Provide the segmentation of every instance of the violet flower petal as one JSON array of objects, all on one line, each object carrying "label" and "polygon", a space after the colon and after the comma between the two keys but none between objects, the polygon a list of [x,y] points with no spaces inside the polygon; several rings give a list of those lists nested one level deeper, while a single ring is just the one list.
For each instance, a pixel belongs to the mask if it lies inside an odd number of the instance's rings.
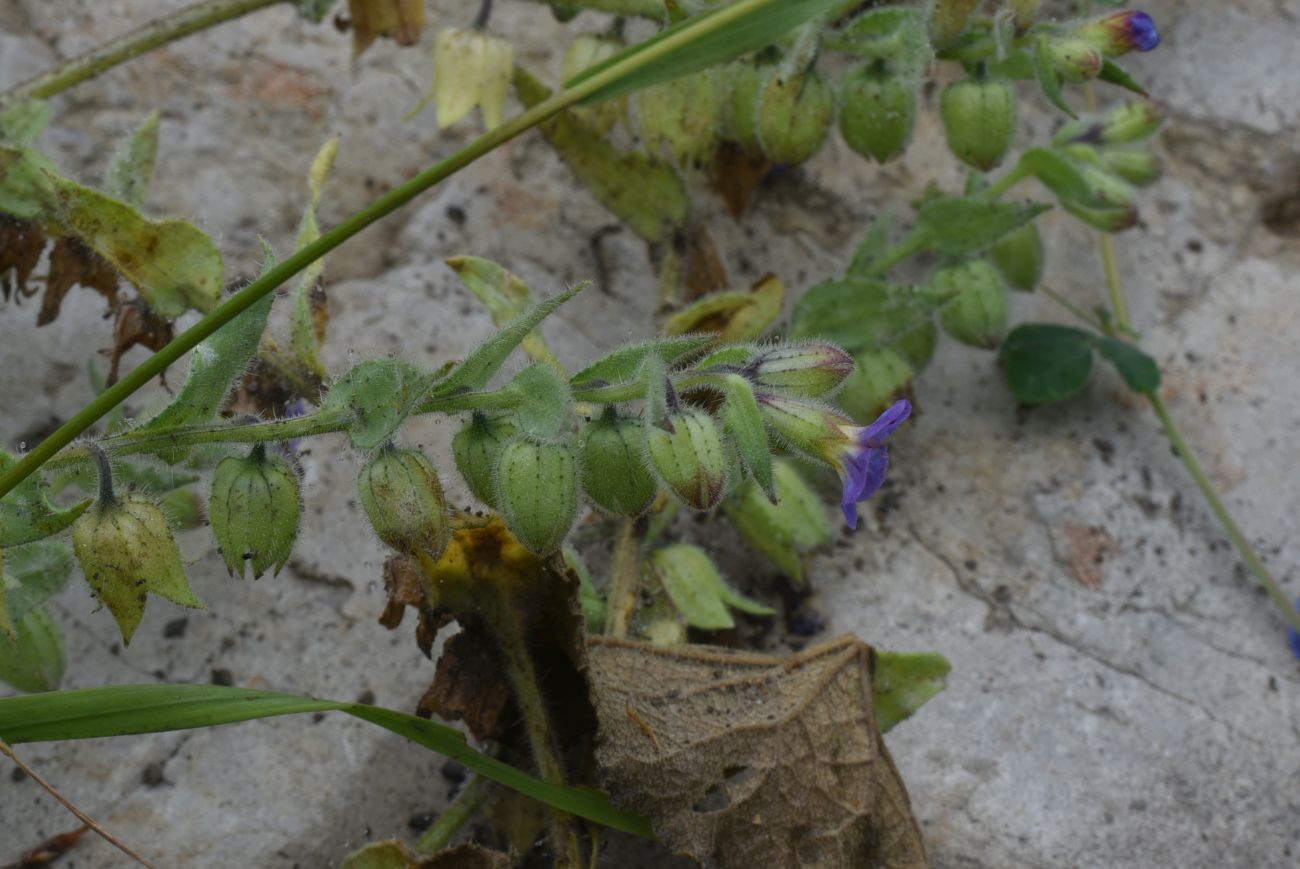
[{"label": "violet flower petal", "polygon": [[906,400],[899,400],[886,410],[873,422],[862,431],[858,439],[858,443],[863,446],[877,446],[898,428],[901,423],[909,417],[912,409],[911,404]]}]

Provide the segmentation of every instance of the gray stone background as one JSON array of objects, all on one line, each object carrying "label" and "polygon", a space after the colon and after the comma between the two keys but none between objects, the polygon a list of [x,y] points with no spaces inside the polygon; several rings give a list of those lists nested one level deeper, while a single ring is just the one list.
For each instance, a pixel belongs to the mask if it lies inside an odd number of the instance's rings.
[{"label": "gray stone background", "polygon": [[[947,342],[916,385],[921,413],[896,439],[888,509],[828,547],[811,568],[828,636],[849,630],[884,648],[940,650],[955,664],[949,688],[889,738],[937,867],[1286,867],[1300,862],[1300,668],[1287,650],[1280,622],[1239,563],[1149,414],[1104,370],[1082,401],[1018,411],[987,355]],[[1231,506],[1292,594],[1300,590],[1298,409],[1300,220],[1300,3],[1295,0],[1151,0],[1166,45],[1132,66],[1170,111],[1159,146],[1168,174],[1144,196],[1143,224],[1117,241],[1136,322],[1166,370],[1165,395]],[[164,121],[151,211],[193,218],[219,241],[233,275],[256,268],[259,233],[283,253],[291,247],[310,156],[330,134],[343,139],[321,212],[326,226],[474,135],[471,122],[438,134],[431,111],[403,123],[431,75],[429,52],[380,43],[352,67],[349,38],[277,7],[163,49],[59,96],[43,144],[71,176],[97,183],[115,140],[157,106]],[[437,758],[358,721],[290,718],[177,734],[25,747],[20,752],[76,802],[162,866],[321,866],[374,837],[409,836],[407,817],[440,807],[447,789]],[[68,687],[164,679],[205,682],[224,669],[237,684],[412,707],[433,673],[405,626],[392,634],[379,627],[381,553],[354,505],[355,456],[335,439],[313,443],[307,465],[305,530],[290,570],[257,583],[229,581],[203,530],[181,539],[206,611],[183,611],[156,599],[129,650],[78,580],[55,606],[69,641]],[[591,236],[610,221],[536,136],[523,136],[332,255],[326,271],[332,315],[327,361],[336,374],[357,360],[395,352],[429,365],[463,354],[491,325],[441,260],[461,251],[498,259],[545,293],[596,273]],[[769,269],[798,289],[840,273],[857,234],[882,203],[958,177],[942,148],[932,99],[906,163],[877,170],[834,141],[797,177],[767,192],[739,224],[707,193],[697,206],[739,287]],[[59,322],[36,332],[33,307],[8,305],[0,317],[0,434],[9,448],[46,430],[89,398],[84,359],[109,339],[99,298],[75,289]],[[0,5],[0,87],[6,87],[181,3],[176,0],[11,0]],[[547,325],[547,335],[570,364],[650,330],[656,287],[643,247],[624,231],[603,241],[611,292],[588,292]],[[77,823],[32,783],[0,775],[0,864]],[[1049,285],[1087,308],[1105,293],[1093,236],[1049,214]],[[493,26],[518,40],[521,61],[555,79],[563,37],[546,10],[529,3],[501,2]],[[123,866],[118,853],[88,837],[61,866]],[[478,3],[432,2],[430,29],[469,23]],[[443,457],[454,426],[422,421],[408,435]],[[1016,316],[1068,319],[1041,297],[1018,297]],[[1026,110],[1024,143],[1049,135],[1055,116]],[[748,588],[773,597],[777,583],[763,567]],[[164,625],[186,616],[184,637],[164,637]],[[596,30],[603,19],[586,13],[575,24]]]}]

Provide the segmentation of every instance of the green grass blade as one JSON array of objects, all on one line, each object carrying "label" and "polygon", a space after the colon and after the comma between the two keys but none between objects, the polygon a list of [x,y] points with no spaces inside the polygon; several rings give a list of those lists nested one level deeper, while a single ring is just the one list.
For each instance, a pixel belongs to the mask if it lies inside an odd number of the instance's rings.
[{"label": "green grass blade", "polygon": [[379,726],[459,762],[483,776],[554,807],[608,827],[644,837],[653,836],[648,820],[613,807],[603,793],[590,789],[552,785],[470,748],[461,732],[439,723],[379,707],[323,700],[282,693],[206,685],[147,684],[102,687],[0,698],[0,739],[13,744],[140,734],[206,727],[305,712],[340,711]]}]

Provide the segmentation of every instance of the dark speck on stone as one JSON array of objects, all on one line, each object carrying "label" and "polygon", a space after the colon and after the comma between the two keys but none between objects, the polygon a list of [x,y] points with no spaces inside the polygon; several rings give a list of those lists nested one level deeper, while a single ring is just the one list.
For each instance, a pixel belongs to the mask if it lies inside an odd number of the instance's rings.
[{"label": "dark speck on stone", "polygon": [[230,670],[223,668],[220,668],[211,670],[211,684],[221,686],[232,686],[234,683],[233,675]]},{"label": "dark speck on stone", "polygon": [[978,564],[975,560],[971,559],[967,559],[964,563],[964,565],[967,570],[974,571],[978,568]]},{"label": "dark speck on stone", "polygon": [[147,765],[142,772],[141,780],[144,785],[150,787],[157,787],[167,783],[164,774],[164,768],[162,762],[155,762]]},{"label": "dark speck on stone", "polygon": [[453,784],[461,784],[467,779],[467,771],[465,767],[454,761],[448,761],[441,766],[440,772],[443,778],[447,781]]},{"label": "dark speck on stone", "polygon": [[445,212],[448,219],[458,226],[463,226],[466,220],[466,212],[460,207],[455,205],[451,205],[447,207]]},{"label": "dark speck on stone", "polygon": [[371,690],[367,689],[362,692],[357,698],[356,703],[363,705],[372,705],[375,703],[376,697],[375,693]]},{"label": "dark speck on stone", "polygon": [[19,783],[23,781],[27,778],[27,773],[21,768],[16,767],[11,771],[10,778],[13,783]]},{"label": "dark speck on stone", "polygon": [[163,629],[163,637],[166,639],[173,639],[182,637],[185,635],[188,624],[188,617],[180,617],[167,622]]},{"label": "dark speck on stone", "polygon": [[424,812],[411,815],[407,821],[407,825],[410,830],[417,833],[423,832],[432,826],[438,815],[430,812]]},{"label": "dark speck on stone", "polygon": [[810,637],[823,631],[826,627],[824,617],[814,609],[805,608],[798,611],[790,618],[788,628],[791,633],[803,637]]}]

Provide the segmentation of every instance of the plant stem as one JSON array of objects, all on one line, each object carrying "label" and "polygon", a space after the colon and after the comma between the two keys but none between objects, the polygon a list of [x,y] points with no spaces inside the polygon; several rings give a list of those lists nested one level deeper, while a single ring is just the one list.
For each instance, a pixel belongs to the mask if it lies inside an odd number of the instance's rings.
[{"label": "plant stem", "polygon": [[34,98],[47,98],[156,48],[189,35],[286,0],[206,0],[150,22],[12,88],[0,96],[0,101],[8,102]]},{"label": "plant stem", "polygon": [[[664,0],[564,0],[566,5],[588,10],[605,12],[620,15],[644,17],[661,23],[666,17]],[[550,0],[529,0],[529,2],[549,4]]]},{"label": "plant stem", "polygon": [[1025,166],[1022,162],[1018,162],[1015,166],[1002,177],[981,192],[982,196],[991,199],[998,199],[1017,184],[1032,174],[1031,169]]},{"label": "plant stem", "polygon": [[1234,519],[1171,416],[1163,399],[1156,391],[1146,394],[1171,443],[1201,492],[1207,503],[1243,560],[1256,576],[1283,615],[1284,619],[1296,630],[1300,630],[1300,612],[1295,608]]},{"label": "plant stem", "polygon": [[[1145,394],[1176,452],[1242,559],[1253,572],[1289,625],[1300,631],[1300,615],[1235,520],[1170,414],[1167,406],[1156,389]],[[1130,323],[1124,291],[1116,260],[1113,241],[1108,234],[1101,234],[1101,248],[1103,261],[1106,265],[1106,280],[1117,327],[1130,335],[1134,334]]]},{"label": "plant stem", "polygon": [[640,537],[637,526],[638,519],[628,518],[624,522],[614,549],[607,601],[605,634],[617,639],[623,639],[628,636],[640,592]]},{"label": "plant stem", "polygon": [[576,103],[622,82],[666,57],[733,25],[738,21],[781,0],[744,0],[703,17],[698,24],[658,36],[643,46],[495,128],[450,157],[431,166],[358,211],[270,269],[96,397],[0,477],[0,498],[120,403],[166,369],[173,362],[284,282],[365,228],[410,202],[417,196],[489,152]]},{"label": "plant stem", "polygon": [[470,820],[487,801],[493,792],[493,782],[476,773],[429,829],[420,838],[416,844],[416,850],[424,854],[435,854],[449,846],[456,833]]}]

